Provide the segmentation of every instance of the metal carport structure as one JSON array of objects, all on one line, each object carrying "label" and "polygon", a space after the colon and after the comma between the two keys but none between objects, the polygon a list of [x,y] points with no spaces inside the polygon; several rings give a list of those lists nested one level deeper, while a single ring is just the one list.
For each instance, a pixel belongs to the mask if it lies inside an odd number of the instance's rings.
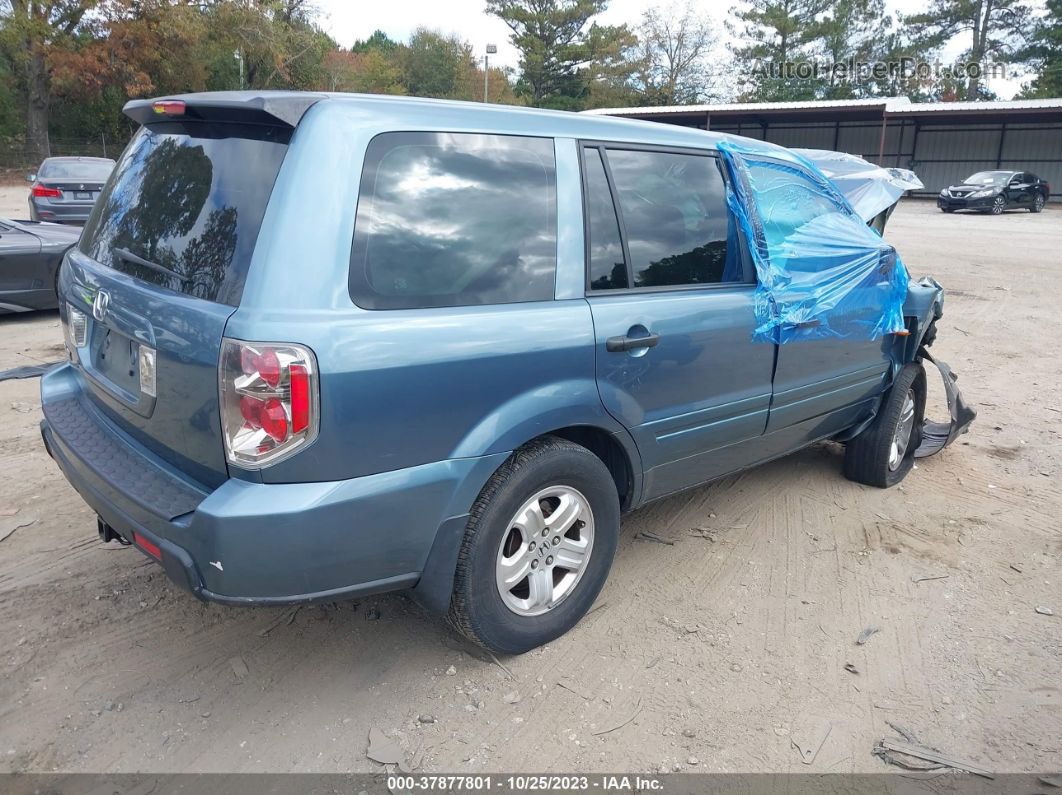
[{"label": "metal carport structure", "polygon": [[791,147],[830,149],[859,155],[873,162],[916,170],[926,187],[919,195],[935,195],[942,187],[959,182],[974,171],[989,169],[1028,170],[1050,182],[1053,201],[1062,198],[1062,98],[987,102],[913,103],[906,97],[864,99],[766,103],[737,103],[682,106],[596,109],[587,113],[620,116],[737,134]]}]

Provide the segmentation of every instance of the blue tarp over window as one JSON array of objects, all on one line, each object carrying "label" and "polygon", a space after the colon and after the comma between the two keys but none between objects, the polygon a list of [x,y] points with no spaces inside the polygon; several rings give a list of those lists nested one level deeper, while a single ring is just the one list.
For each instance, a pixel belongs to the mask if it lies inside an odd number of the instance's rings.
[{"label": "blue tarp over window", "polygon": [[893,249],[857,215],[845,198],[814,165],[790,151],[753,142],[723,141],[717,145],[729,172],[728,202],[747,241],[758,276],[755,305],[757,323],[754,340],[782,344],[802,339],[841,338],[875,339],[904,329],[902,307],[907,294],[908,273]]}]

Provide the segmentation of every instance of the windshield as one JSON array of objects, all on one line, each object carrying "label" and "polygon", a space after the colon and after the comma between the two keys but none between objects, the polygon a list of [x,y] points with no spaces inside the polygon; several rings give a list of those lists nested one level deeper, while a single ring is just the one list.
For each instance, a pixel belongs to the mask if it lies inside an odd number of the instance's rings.
[{"label": "windshield", "polygon": [[1013,172],[1003,171],[986,171],[976,173],[965,180],[965,184],[1002,186],[1006,184]]},{"label": "windshield", "polygon": [[104,265],[167,289],[234,306],[238,304],[266,205],[286,150],[290,132],[287,128],[230,124],[169,122],[142,128],[130,143],[101,194],[86,225],[80,246],[83,252]]},{"label": "windshield", "polygon": [[46,161],[42,164],[38,175],[43,178],[63,178],[67,179],[105,181],[115,165],[114,161],[109,160],[103,161],[73,161]]}]

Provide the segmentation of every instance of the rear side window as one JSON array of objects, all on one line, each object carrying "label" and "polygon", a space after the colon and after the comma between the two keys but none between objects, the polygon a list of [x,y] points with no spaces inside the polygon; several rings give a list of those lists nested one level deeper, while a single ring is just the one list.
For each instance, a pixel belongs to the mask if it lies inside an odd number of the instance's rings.
[{"label": "rear side window", "polygon": [[140,129],[124,153],[94,207],[81,239],[80,250],[104,265],[174,291],[225,304],[238,305],[266,205],[287,148],[290,129],[258,125],[195,123],[158,123]]},{"label": "rear side window", "polygon": [[350,288],[353,301],[366,309],[393,309],[511,303],[552,299],[555,293],[556,249],[556,178],[553,139],[479,134],[403,132],[378,135],[368,145],[359,196],[351,259]]},{"label": "rear side window", "polygon": [[742,272],[738,247],[728,245],[730,218],[725,201],[725,185],[715,157],[663,152],[609,149],[607,157],[622,217],[635,287],[651,287],[707,284],[742,281]]}]

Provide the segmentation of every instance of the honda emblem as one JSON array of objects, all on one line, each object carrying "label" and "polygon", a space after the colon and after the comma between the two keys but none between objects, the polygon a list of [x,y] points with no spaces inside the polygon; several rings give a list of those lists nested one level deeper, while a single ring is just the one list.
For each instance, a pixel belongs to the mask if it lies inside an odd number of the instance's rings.
[{"label": "honda emblem", "polygon": [[93,303],[92,313],[95,320],[102,322],[109,308],[110,298],[108,293],[102,289],[98,291]]}]

